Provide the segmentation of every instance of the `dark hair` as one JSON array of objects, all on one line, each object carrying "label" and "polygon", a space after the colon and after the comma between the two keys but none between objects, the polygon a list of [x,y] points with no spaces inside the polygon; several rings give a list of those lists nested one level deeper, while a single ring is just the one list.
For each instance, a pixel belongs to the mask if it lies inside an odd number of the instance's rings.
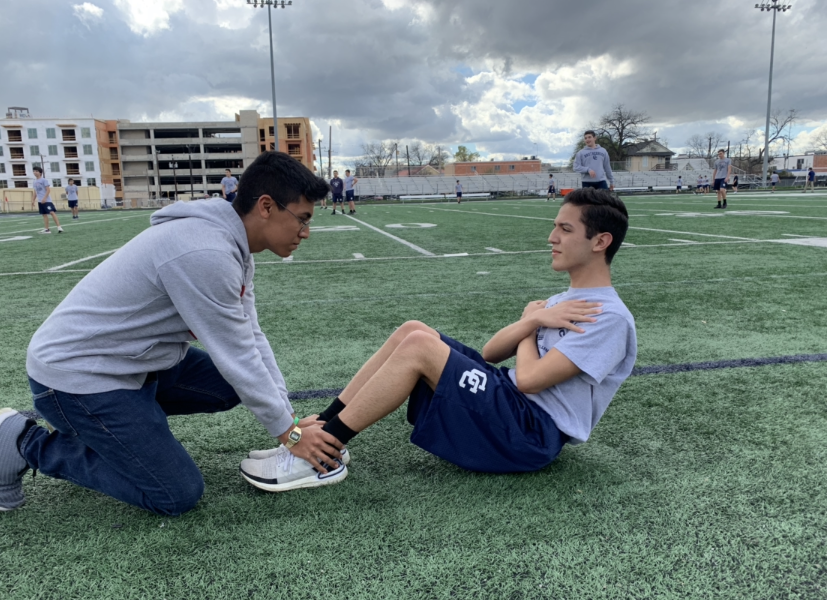
[{"label": "dark hair", "polygon": [[42,174],[43,173],[43,169],[39,167],[34,167],[33,170],[33,172],[38,172]]},{"label": "dark hair", "polygon": [[225,172],[231,173],[231,169],[227,168],[226,170],[225,168]]},{"label": "dark hair", "polygon": [[719,149],[718,152],[719,153],[724,153],[725,155],[726,151],[723,149]]},{"label": "dark hair", "polygon": [[592,136],[596,138],[597,137],[595,131],[591,130],[588,130],[584,132],[584,138],[586,134],[587,135],[591,134]]},{"label": "dark hair", "polygon": [[599,233],[610,233],[613,239],[605,254],[606,263],[610,264],[614,256],[621,246],[628,229],[628,213],[624,203],[610,191],[592,188],[580,188],[572,191],[563,199],[563,204],[572,204],[581,208],[581,221],[586,227],[586,236],[589,240]]},{"label": "dark hair", "polygon": [[315,175],[299,161],[282,152],[268,151],[259,155],[245,171],[239,185],[237,197],[232,203],[237,213],[243,216],[251,212],[261,195],[269,195],[276,203],[279,210],[283,210],[286,205],[300,202],[303,197],[312,202],[325,197],[330,190],[329,184]]}]

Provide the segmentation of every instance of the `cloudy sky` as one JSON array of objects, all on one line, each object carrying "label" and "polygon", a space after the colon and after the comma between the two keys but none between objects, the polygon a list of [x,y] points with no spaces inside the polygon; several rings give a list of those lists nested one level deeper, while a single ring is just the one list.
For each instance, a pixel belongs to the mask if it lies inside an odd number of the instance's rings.
[{"label": "cloudy sky", "polygon": [[[658,135],[678,151],[692,134],[716,130],[735,145],[750,130],[763,130],[772,16],[755,9],[749,0],[393,0],[294,0],[293,6],[273,11],[279,115],[309,116],[326,149],[329,125],[333,127],[334,164],[343,165],[360,153],[361,143],[382,139],[417,140],[453,147],[464,144],[488,157],[505,158],[536,154],[548,161],[565,161],[585,127],[617,103],[649,113]],[[27,106],[34,116],[119,118],[154,121],[231,119],[239,109],[257,109],[262,115],[271,115],[267,11],[246,6],[246,0],[5,0],[0,7],[0,107]],[[793,10],[778,17],[773,106],[801,111],[793,151],[809,150],[813,136],[827,127],[827,57],[822,40],[827,26],[826,0],[792,0]]]}]

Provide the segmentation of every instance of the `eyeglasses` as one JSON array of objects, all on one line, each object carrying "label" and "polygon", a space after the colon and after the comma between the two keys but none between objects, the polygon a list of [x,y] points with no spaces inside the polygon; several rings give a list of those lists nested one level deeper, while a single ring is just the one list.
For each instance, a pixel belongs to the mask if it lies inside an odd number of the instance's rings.
[{"label": "eyeglasses", "polygon": [[303,220],[281,203],[275,202],[295,218],[301,225],[300,232],[309,227],[313,220],[312,218],[306,221]]}]

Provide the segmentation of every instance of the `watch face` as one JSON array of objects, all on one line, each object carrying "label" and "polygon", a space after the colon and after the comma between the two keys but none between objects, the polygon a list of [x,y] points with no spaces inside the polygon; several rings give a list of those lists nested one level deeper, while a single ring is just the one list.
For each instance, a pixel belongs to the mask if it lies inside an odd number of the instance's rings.
[{"label": "watch face", "polygon": [[295,431],[291,431],[289,435],[290,440],[294,442],[298,442],[301,438],[301,434]]}]

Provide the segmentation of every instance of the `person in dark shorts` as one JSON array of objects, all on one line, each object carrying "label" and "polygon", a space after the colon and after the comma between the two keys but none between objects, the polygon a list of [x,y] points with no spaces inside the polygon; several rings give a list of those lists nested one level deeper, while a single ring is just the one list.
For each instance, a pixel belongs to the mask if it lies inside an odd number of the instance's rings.
[{"label": "person in dark shorts", "polygon": [[231,203],[235,200],[238,188],[238,179],[232,176],[230,169],[225,169],[225,177],[221,180],[222,190],[222,195],[226,201]]},{"label": "person in dark shorts", "polygon": [[549,174],[548,186],[547,195],[546,201],[553,198],[556,199],[556,188],[555,183],[553,178],[553,174]]},{"label": "person in dark shorts", "polygon": [[726,152],[722,149],[717,152],[718,158],[714,164],[714,188],[717,193],[717,205],[713,208],[720,209],[727,209],[726,185],[732,171],[732,164],[731,159],[725,157]]},{"label": "person in dark shorts", "polygon": [[68,205],[72,213],[72,219],[79,219],[78,212],[78,189],[75,184],[73,179],[69,179],[69,183],[65,190],[66,192]]},{"label": "person in dark shorts", "polygon": [[777,172],[774,172],[771,176],[771,192],[774,193],[777,185],[779,182],[780,178]]},{"label": "person in dark shorts", "polygon": [[610,158],[607,151],[596,143],[597,139],[594,130],[589,130],[584,133],[585,147],[578,151],[574,158],[573,170],[581,174],[582,179],[581,184],[582,188],[589,187],[600,189],[614,189],[614,179],[610,164]]},{"label": "person in dark shorts", "polygon": [[344,182],[345,198],[349,206],[349,214],[356,214],[355,207],[355,185],[358,184],[358,178],[351,176],[351,170],[346,170]]},{"label": "person in dark shorts", "polygon": [[38,205],[39,214],[43,215],[44,229],[38,233],[45,234],[51,234],[49,227],[49,215],[51,215],[57,228],[58,234],[63,232],[56,214],[56,209],[50,197],[50,185],[43,175],[43,170],[39,167],[34,167],[33,171],[36,178],[34,182],[35,198]]},{"label": "person in dark shorts", "polygon": [[807,174],[804,186],[803,193],[806,193],[808,186],[815,193],[815,172],[813,168],[814,167],[810,167]]},{"label": "person in dark shorts", "polygon": [[677,181],[676,190],[676,194],[682,193],[683,182],[682,177],[683,176],[679,176]]},{"label": "person in dark shorts", "polygon": [[[610,262],[622,243],[628,228],[628,213],[623,203],[607,190],[577,189],[564,198],[549,239],[552,245],[552,269],[570,274],[571,288],[548,299],[529,302],[518,319],[494,335],[480,353],[418,321],[402,324],[364,365],[337,398],[316,419],[344,446],[357,434],[400,407],[408,397],[407,418],[413,426],[411,441],[426,451],[470,471],[501,473],[536,471],[553,462],[565,444],[585,443],[623,381],[631,374],[637,351],[634,319],[611,284]],[[242,462],[242,469],[263,469],[278,456]],[[516,367],[511,369],[492,365],[516,356]]]},{"label": "person in dark shorts", "polygon": [[733,192],[736,193],[738,192],[738,185],[739,181],[737,173],[733,178],[733,185],[732,183]]},{"label": "person in dark shorts", "polygon": [[459,180],[456,180],[455,191],[458,205],[461,202],[463,194],[463,187]]},{"label": "person in dark shorts", "polygon": [[341,210],[341,214],[344,214],[344,205],[343,192],[344,182],[338,175],[338,171],[333,171],[333,177],[329,182],[332,193],[332,198],[333,210],[332,215],[336,215],[336,210],[337,202],[340,206]]}]

